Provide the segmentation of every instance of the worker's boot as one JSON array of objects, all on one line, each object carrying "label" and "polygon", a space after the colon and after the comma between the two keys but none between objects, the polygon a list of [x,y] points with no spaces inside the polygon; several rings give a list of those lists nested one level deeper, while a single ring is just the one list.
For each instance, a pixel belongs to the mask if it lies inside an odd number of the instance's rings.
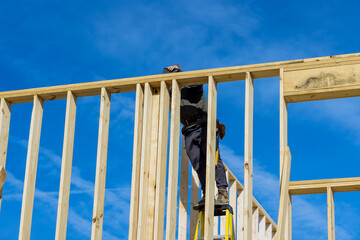
[{"label": "worker's boot", "polygon": [[216,198],[215,205],[225,205],[229,203],[228,193],[226,189],[224,188],[219,188],[218,191],[217,200]]},{"label": "worker's boot", "polygon": [[194,204],[193,207],[194,210],[198,210],[203,207],[205,206],[205,195],[204,193],[200,201],[199,202]]}]

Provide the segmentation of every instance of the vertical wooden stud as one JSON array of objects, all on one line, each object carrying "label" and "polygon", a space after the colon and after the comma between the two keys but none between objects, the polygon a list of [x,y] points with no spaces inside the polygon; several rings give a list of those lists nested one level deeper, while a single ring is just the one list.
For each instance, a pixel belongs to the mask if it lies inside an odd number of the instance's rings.
[{"label": "vertical wooden stud", "polygon": [[[279,99],[280,105],[280,186],[281,184],[282,180],[282,176],[283,170],[282,169],[284,165],[284,153],[288,144],[288,122],[287,103],[284,97],[284,70],[282,67],[279,74],[280,76],[280,101]],[[289,194],[286,205],[287,203],[286,211],[287,213],[285,221],[285,233],[287,237],[291,240],[291,198]]]},{"label": "vertical wooden stud", "polygon": [[327,213],[328,231],[328,240],[335,240],[335,219],[334,200],[334,193],[331,187],[329,185],[327,188]]},{"label": "vertical wooden stud", "polygon": [[25,240],[30,239],[32,217],[35,187],[37,167],[39,149],[40,145],[41,128],[42,124],[43,108],[44,102],[39,96],[35,95],[33,102],[33,106],[28,145],[28,150],[27,155],[25,176],[24,185],[21,215],[19,236],[19,240]]},{"label": "vertical wooden stud", "polygon": [[254,83],[251,75],[248,71],[246,74],[245,101],[245,139],[244,143],[245,147],[244,152],[244,239],[250,239],[252,234],[251,227],[252,229],[252,215],[251,217],[252,210],[253,182],[253,107]]},{"label": "vertical wooden stud", "polygon": [[137,237],[138,209],[139,205],[140,172],[141,158],[142,129],[143,123],[144,94],[144,90],[140,84],[137,84],[136,89],[135,117],[134,122],[134,132],[133,155],[132,175],[131,192],[130,210],[129,223],[129,233],[128,240],[135,240]]},{"label": "vertical wooden stud", "polygon": [[68,90],[67,95],[66,114],[65,118],[64,139],[63,144],[62,163],[61,170],[60,183],[58,205],[57,216],[56,231],[55,240],[66,240],[66,234],[68,214],[69,200],[70,192],[71,174],[73,153],[74,137],[75,130],[76,110],[76,98],[72,92]]},{"label": "vertical wooden stud", "polygon": [[266,233],[266,217],[263,215],[259,215],[259,239],[265,239]]},{"label": "vertical wooden stud", "polygon": [[137,240],[141,240],[146,239],[146,224],[147,216],[146,218],[147,208],[148,184],[148,180],[150,164],[150,145],[151,133],[152,111],[152,102],[153,96],[152,89],[149,83],[145,83],[144,90],[144,105],[143,122],[142,131],[141,156],[140,179],[139,202],[138,217],[137,236]]},{"label": "vertical wooden stud", "polygon": [[237,188],[237,222],[236,235],[238,240],[244,240],[244,200],[244,190],[239,188]]},{"label": "vertical wooden stud", "polygon": [[217,85],[213,77],[209,75],[208,88],[208,107],[207,130],[207,135],[206,170],[206,188],[205,193],[205,228],[204,239],[212,239],[213,237],[214,208],[214,202],[215,168],[215,163],[216,141],[216,118],[217,96]]},{"label": "vertical wooden stud", "polygon": [[[220,232],[221,230],[221,217],[217,216],[214,216],[214,225],[213,223],[214,230],[213,234],[216,235],[220,234],[219,233],[219,224],[220,226]],[[214,192],[216,193],[218,192],[218,188],[217,187],[215,183],[215,185]],[[220,221],[220,225],[219,222],[219,220]],[[220,217],[220,220],[219,219]]]},{"label": "vertical wooden stud", "polygon": [[180,101],[181,93],[180,88],[178,82],[174,79],[172,82],[172,91],[171,114],[170,141],[169,158],[169,166],[168,189],[167,207],[166,234],[166,240],[170,240],[175,239],[176,223],[177,194],[178,186],[178,179],[179,157],[179,148],[180,126]]},{"label": "vertical wooden stud", "polygon": [[189,168],[189,161],[188,157],[186,153],[185,144],[185,139],[183,135],[182,139],[181,160],[180,188],[179,207],[178,233],[178,240],[186,240],[187,238],[187,226],[188,206],[188,190]]},{"label": "vertical wooden stud", "polygon": [[199,201],[199,185],[200,187],[199,179],[195,170],[192,167],[192,172],[191,191],[191,197],[190,224],[190,239],[194,239],[195,231],[198,218],[198,211],[193,210],[192,207],[193,205]]},{"label": "vertical wooden stud", "polygon": [[266,235],[265,239],[268,240],[272,240],[273,238],[273,227],[271,223],[267,223],[266,226]]},{"label": "vertical wooden stud", "polygon": [[277,239],[285,239],[285,236],[286,220],[288,216],[288,209],[289,203],[288,205],[289,197],[289,184],[290,176],[291,156],[290,151],[288,147],[285,149],[284,156],[285,154],[284,160],[284,164],[282,168],[282,175],[280,191],[280,196],[279,209],[278,220]]},{"label": "vertical wooden stud", "polygon": [[[230,189],[229,193],[230,200],[230,204],[233,209],[233,228],[236,229],[236,224],[237,208],[236,203],[237,205],[237,194],[236,181],[234,180],[230,180]],[[233,231],[233,234],[236,236],[236,231]],[[236,239],[236,237],[234,238]]]},{"label": "vertical wooden stud", "polygon": [[154,234],[154,223],[155,211],[156,185],[157,163],[158,156],[159,124],[160,100],[160,88],[153,88],[152,113],[152,117],[150,141],[150,157],[149,161],[150,161],[148,181],[149,181],[148,186],[147,192],[148,192],[147,208],[146,219],[147,217],[146,226],[146,239],[152,239]]},{"label": "vertical wooden stud", "polygon": [[253,207],[252,216],[252,239],[258,239],[259,227],[259,208],[255,207]]},{"label": "vertical wooden stud", "polygon": [[107,161],[108,141],[109,132],[110,112],[110,106],[111,96],[104,86],[101,90],[101,97],[100,110],[99,125],[98,142],[97,151],[96,174],[95,178],[94,201],[93,210],[92,227],[91,240],[101,240],[102,238],[103,221],[104,213],[105,188],[106,174]]},{"label": "vertical wooden stud", "polygon": [[160,109],[159,132],[158,156],[157,167],[156,192],[155,203],[155,208],[154,231],[154,239],[163,239],[164,231],[164,224],[165,202],[166,174],[167,152],[168,143],[169,113],[169,105],[170,99],[169,94],[169,90],[165,82],[163,81],[161,82],[160,97]]},{"label": "vertical wooden stud", "polygon": [[[11,104],[3,98],[1,98],[0,107],[0,168],[3,167],[5,172],[6,160],[8,143],[9,131],[10,124],[11,108]],[[2,193],[3,188],[1,185],[0,190],[0,209],[1,211]]]}]

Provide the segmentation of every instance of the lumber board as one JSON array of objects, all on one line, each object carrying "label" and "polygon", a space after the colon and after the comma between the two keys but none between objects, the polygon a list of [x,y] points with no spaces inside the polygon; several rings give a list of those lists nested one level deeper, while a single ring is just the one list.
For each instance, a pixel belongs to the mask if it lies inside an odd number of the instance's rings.
[{"label": "lumber board", "polygon": [[266,223],[266,234],[265,239],[268,240],[272,240],[273,238],[273,227],[271,223]]},{"label": "lumber board", "polygon": [[252,209],[253,187],[253,113],[254,91],[254,82],[250,72],[246,72],[245,93],[245,118],[244,155],[244,239],[250,239],[252,234],[251,230],[252,222]]},{"label": "lumber board", "polygon": [[334,193],[331,187],[328,186],[327,189],[327,213],[328,231],[328,240],[335,240],[335,218],[334,199]]},{"label": "lumber board", "polygon": [[242,189],[237,188],[237,213],[236,220],[237,218],[236,231],[236,239],[240,240],[244,240],[244,190]]},{"label": "lumber board", "polygon": [[188,157],[186,153],[185,142],[185,137],[183,136],[182,138],[181,157],[180,182],[180,186],[179,205],[178,229],[178,240],[186,240],[187,238],[187,226],[188,206],[188,188],[189,182],[188,184],[189,178],[189,161]]},{"label": "lumber board", "polygon": [[214,209],[214,202],[215,170],[215,163],[216,141],[216,122],[217,100],[217,84],[215,80],[212,76],[209,76],[208,83],[208,106],[207,129],[207,137],[206,160],[206,179],[205,202],[205,228],[204,239],[212,239],[213,237]]},{"label": "lumber board", "polygon": [[92,225],[91,240],[101,240],[102,236],[104,213],[105,191],[106,174],[107,164],[108,142],[109,133],[110,111],[111,94],[105,88],[101,88],[101,94],[100,111],[99,122],[98,143],[97,150],[96,173],[95,177],[94,200],[93,208]]},{"label": "lumber board", "polygon": [[259,239],[259,209],[257,207],[253,207],[252,214],[252,239]]},{"label": "lumber board", "polygon": [[77,103],[76,98],[73,93],[69,91],[67,94],[66,113],[65,119],[64,138],[63,143],[62,162],[60,180],[59,194],[57,216],[55,240],[65,240],[66,236],[68,213],[70,192],[71,174],[73,153],[74,139]]},{"label": "lumber board", "polygon": [[[232,206],[233,210],[233,228],[236,229],[236,225],[237,209],[237,190],[236,181],[232,180],[229,180],[230,183],[229,190],[230,188],[229,193],[230,206]],[[237,230],[233,231],[233,234],[236,236],[236,231]],[[236,237],[234,238],[236,239]]]},{"label": "lumber board", "polygon": [[289,190],[288,192],[289,186],[290,172],[291,160],[291,156],[289,148],[287,147],[284,153],[285,157],[284,158],[282,170],[282,174],[280,193],[279,211],[278,216],[278,218],[277,239],[283,239],[286,233],[286,228],[289,226],[285,224],[288,220],[288,216],[289,216],[288,212],[289,202],[288,204],[289,198]]},{"label": "lumber board", "polygon": [[169,107],[170,103],[169,90],[165,82],[166,81],[161,82],[160,95],[160,107],[159,134],[158,155],[157,168],[156,191],[155,209],[154,230],[154,239],[163,239],[164,231],[165,200],[166,180],[166,175],[168,139],[169,119]]},{"label": "lumber board", "polygon": [[348,178],[326,179],[319,180],[299,181],[294,181],[290,182],[289,187],[289,194],[293,195],[316,194],[327,193],[327,187],[331,187],[333,192],[343,192],[360,191],[360,177],[353,178]]},{"label": "lumber board", "polygon": [[147,209],[146,218],[147,216],[146,229],[146,239],[152,239],[154,232],[155,203],[156,187],[157,167],[158,151],[159,129],[159,123],[160,101],[160,88],[153,88],[152,113],[151,133],[150,146],[150,158],[149,179],[149,183],[147,191],[148,191]]},{"label": "lumber board", "polygon": [[166,240],[170,240],[175,239],[176,225],[176,213],[177,203],[178,181],[179,157],[180,123],[180,105],[181,91],[178,82],[174,79],[172,82],[172,90],[171,113],[170,138],[169,161],[168,189],[167,207],[166,226]]},{"label": "lumber board", "polygon": [[142,133],[141,156],[140,179],[140,187],[139,194],[140,192],[139,199],[138,220],[137,239],[141,240],[145,239],[146,227],[146,220],[147,196],[149,169],[150,160],[149,162],[150,150],[151,129],[152,113],[152,99],[153,93],[150,84],[146,83],[144,86],[144,105],[143,120]]},{"label": "lumber board", "polygon": [[356,64],[346,65],[340,65],[311,69],[284,72],[284,95],[287,102],[297,102],[317,100],[359,96],[360,90],[360,62]]},{"label": "lumber board", "polygon": [[[6,161],[7,151],[9,132],[10,123],[11,109],[11,104],[3,98],[1,98],[0,101],[0,168],[3,167],[5,171]],[[0,190],[0,209],[1,211],[2,193],[3,188],[1,185]]]},{"label": "lumber board", "polygon": [[199,179],[195,170],[192,167],[191,174],[192,178],[191,179],[191,194],[190,201],[191,199],[190,216],[190,227],[189,231],[190,237],[189,239],[194,239],[194,238],[196,227],[198,216],[198,211],[193,210],[192,206],[199,201],[199,194],[200,184]]},{"label": "lumber board", "polygon": [[20,225],[19,236],[19,240],[25,240],[30,239],[33,207],[35,188],[36,177],[38,157],[40,145],[41,128],[42,124],[43,108],[44,102],[39,96],[35,95],[33,98],[33,106],[31,120],[27,154],[25,175],[23,195],[21,213]]},{"label": "lumber board", "polygon": [[0,189],[2,188],[7,176],[7,174],[4,167],[0,167]]},{"label": "lumber board", "polygon": [[246,72],[251,72],[254,78],[266,78],[279,76],[279,69],[284,68],[289,70],[296,69],[308,69],[342,64],[344,62],[360,62],[360,53],[350,54],[304,59],[247,65],[221,68],[208,69],[168,74],[164,74],[108,80],[64,85],[20,90],[1,92],[0,98],[4,98],[13,104],[31,102],[33,95],[38,95],[45,100],[65,99],[68,91],[72,91],[77,97],[100,95],[101,88],[105,86],[110,93],[128,92],[136,90],[136,84],[140,84],[151,83],[151,87],[159,87],[162,80],[170,84],[175,77],[180,85],[190,85],[207,83],[208,77],[211,76],[218,82],[225,82],[241,80],[245,80]]},{"label": "lumber board", "polygon": [[259,239],[265,239],[266,235],[266,219],[265,215],[261,215],[259,212]]},{"label": "lumber board", "polygon": [[129,224],[129,231],[128,240],[135,240],[137,237],[138,211],[139,205],[139,201],[140,177],[141,156],[142,132],[143,121],[144,101],[144,91],[143,87],[139,84],[137,84],[136,89],[135,115],[134,124],[134,129],[133,152],[132,174],[131,189],[131,194]]}]

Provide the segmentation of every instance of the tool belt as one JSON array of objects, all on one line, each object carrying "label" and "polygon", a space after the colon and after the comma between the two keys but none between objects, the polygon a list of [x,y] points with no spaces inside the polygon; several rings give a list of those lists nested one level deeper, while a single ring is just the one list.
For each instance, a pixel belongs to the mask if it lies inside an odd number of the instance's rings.
[{"label": "tool belt", "polygon": [[199,125],[207,122],[207,117],[203,117],[201,118],[189,119],[185,120],[185,123],[183,127],[182,131],[186,131],[186,130],[191,128],[197,125]]}]

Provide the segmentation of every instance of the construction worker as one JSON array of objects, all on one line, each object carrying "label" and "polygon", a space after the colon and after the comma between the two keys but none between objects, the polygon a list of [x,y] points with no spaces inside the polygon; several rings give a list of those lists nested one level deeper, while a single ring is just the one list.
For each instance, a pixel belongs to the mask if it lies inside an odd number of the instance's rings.
[{"label": "construction worker", "polygon": [[[207,124],[207,100],[204,92],[203,85],[195,85],[193,86],[185,86],[181,88],[180,120],[183,126],[182,131],[185,138],[185,145],[187,154],[192,164],[192,166],[197,173],[201,184],[202,194],[201,200],[193,206],[196,210],[205,205],[206,161]],[[215,178],[218,190],[217,198],[215,201],[215,205],[221,205],[228,204],[229,201],[227,189],[228,185],[226,177],[224,165],[219,154],[218,155],[218,160],[215,171]],[[182,72],[181,68],[179,64],[175,64],[164,68],[163,73]],[[217,124],[218,133],[221,139],[225,136],[225,125],[218,123]],[[217,139],[217,148],[219,143]]]}]

